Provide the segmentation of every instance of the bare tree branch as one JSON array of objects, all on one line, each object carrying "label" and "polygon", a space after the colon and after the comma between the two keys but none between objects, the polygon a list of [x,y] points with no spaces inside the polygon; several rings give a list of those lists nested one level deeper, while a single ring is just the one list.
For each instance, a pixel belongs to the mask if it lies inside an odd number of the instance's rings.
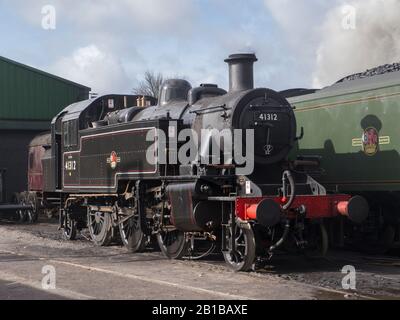
[{"label": "bare tree branch", "polygon": [[141,95],[154,97],[154,98],[158,99],[160,90],[162,85],[164,81],[164,76],[160,73],[156,74],[152,71],[146,71],[144,75],[144,79],[140,82],[139,83],[137,87],[133,88],[133,93],[137,95]]}]

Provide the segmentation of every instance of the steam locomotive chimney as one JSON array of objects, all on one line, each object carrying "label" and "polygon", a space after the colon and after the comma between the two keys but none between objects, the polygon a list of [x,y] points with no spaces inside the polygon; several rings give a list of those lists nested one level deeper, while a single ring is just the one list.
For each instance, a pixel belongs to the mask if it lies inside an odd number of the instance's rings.
[{"label": "steam locomotive chimney", "polygon": [[254,88],[254,83],[253,66],[254,62],[258,61],[255,54],[235,54],[228,56],[230,57],[224,61],[229,65],[229,92],[238,91],[242,91],[249,90]]}]

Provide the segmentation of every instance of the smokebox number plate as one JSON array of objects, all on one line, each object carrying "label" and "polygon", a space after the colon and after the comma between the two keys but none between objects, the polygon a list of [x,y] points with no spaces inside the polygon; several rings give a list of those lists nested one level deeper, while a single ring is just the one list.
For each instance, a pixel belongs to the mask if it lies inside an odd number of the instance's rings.
[{"label": "smokebox number plate", "polygon": [[281,118],[279,113],[257,112],[255,112],[254,116],[254,120],[258,122],[276,122],[281,121]]}]

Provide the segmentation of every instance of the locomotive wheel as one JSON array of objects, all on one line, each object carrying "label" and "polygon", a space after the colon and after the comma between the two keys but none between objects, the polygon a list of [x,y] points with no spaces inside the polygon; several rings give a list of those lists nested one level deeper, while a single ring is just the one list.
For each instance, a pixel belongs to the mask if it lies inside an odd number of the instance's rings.
[{"label": "locomotive wheel", "polygon": [[157,240],[160,248],[162,252],[167,258],[172,259],[180,259],[184,257],[187,253],[189,248],[190,243],[186,239],[185,233],[179,230],[174,230],[170,231],[160,231],[157,235]]},{"label": "locomotive wheel", "polygon": [[63,232],[63,236],[64,236],[66,240],[70,240],[71,241],[76,240],[77,234],[77,222],[69,217],[66,213],[64,216],[64,220],[63,227],[64,225]]},{"label": "locomotive wheel", "polygon": [[26,192],[24,192],[20,194],[16,197],[16,199],[20,205],[31,205],[33,209],[27,210],[19,210],[17,211],[18,217],[18,222],[21,223],[26,223],[31,224],[37,221],[37,217],[35,214],[35,210],[36,202],[32,203],[32,198],[30,194]]},{"label": "locomotive wheel", "polygon": [[[17,213],[18,217],[17,218],[19,223],[24,223],[28,220],[27,213],[25,210],[18,210]],[[25,205],[25,193],[19,193],[21,194],[17,194],[16,197],[17,204]]]},{"label": "locomotive wheel", "polygon": [[111,243],[113,236],[113,231],[111,217],[109,213],[97,211],[92,211],[88,210],[88,226],[92,241],[98,246],[107,246]]},{"label": "locomotive wheel", "polygon": [[138,252],[142,252],[146,249],[147,243],[147,238],[141,229],[139,221],[137,216],[134,216],[129,219],[120,223],[119,228],[120,236],[124,246],[132,253]]},{"label": "locomotive wheel", "polygon": [[40,204],[35,194],[31,193],[27,195],[27,199],[26,202],[30,205],[32,206],[32,210],[29,210],[27,211],[28,223],[33,223],[37,222],[39,214],[39,208]]},{"label": "locomotive wheel", "polygon": [[307,257],[314,258],[322,258],[326,256],[329,246],[329,240],[327,231],[325,226],[322,222],[318,224],[309,226],[312,229],[310,234],[310,238],[308,239],[309,243],[308,247],[304,250]]},{"label": "locomotive wheel", "polygon": [[28,218],[27,212],[24,210],[18,210],[17,215],[18,213],[18,221],[19,223],[23,223],[27,222]]},{"label": "locomotive wheel", "polygon": [[28,209],[30,210],[26,210],[25,215],[26,213],[26,221],[28,224],[32,224],[36,222],[37,220],[37,215],[35,213],[34,209]]},{"label": "locomotive wheel", "polygon": [[[236,223],[234,230],[234,234],[233,236],[230,228],[226,228],[226,240],[228,244],[228,251],[223,252],[224,259],[231,269],[237,272],[243,271],[245,272],[250,271],[254,263],[256,255],[256,246],[254,233],[251,227],[249,228]],[[234,237],[234,240],[236,248],[235,252],[233,252],[231,244],[232,237]]]}]

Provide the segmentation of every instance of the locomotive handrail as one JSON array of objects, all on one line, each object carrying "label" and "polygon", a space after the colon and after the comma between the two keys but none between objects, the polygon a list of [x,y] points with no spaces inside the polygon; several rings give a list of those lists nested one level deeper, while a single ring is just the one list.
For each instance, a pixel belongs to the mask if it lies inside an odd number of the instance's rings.
[{"label": "locomotive handrail", "polygon": [[221,109],[225,111],[233,109],[227,107],[225,103],[224,105],[211,107],[203,109],[193,110],[195,111],[190,111],[191,114],[201,115],[206,113],[210,113],[219,111],[219,109]]},{"label": "locomotive handrail", "polygon": [[296,137],[295,140],[295,141],[299,141],[303,139],[304,137],[305,132],[304,131],[304,127],[301,127],[301,129],[300,136]]},{"label": "locomotive handrail", "polygon": [[210,201],[214,201],[231,202],[235,202],[237,199],[236,195],[235,197],[207,197],[207,200]]}]

